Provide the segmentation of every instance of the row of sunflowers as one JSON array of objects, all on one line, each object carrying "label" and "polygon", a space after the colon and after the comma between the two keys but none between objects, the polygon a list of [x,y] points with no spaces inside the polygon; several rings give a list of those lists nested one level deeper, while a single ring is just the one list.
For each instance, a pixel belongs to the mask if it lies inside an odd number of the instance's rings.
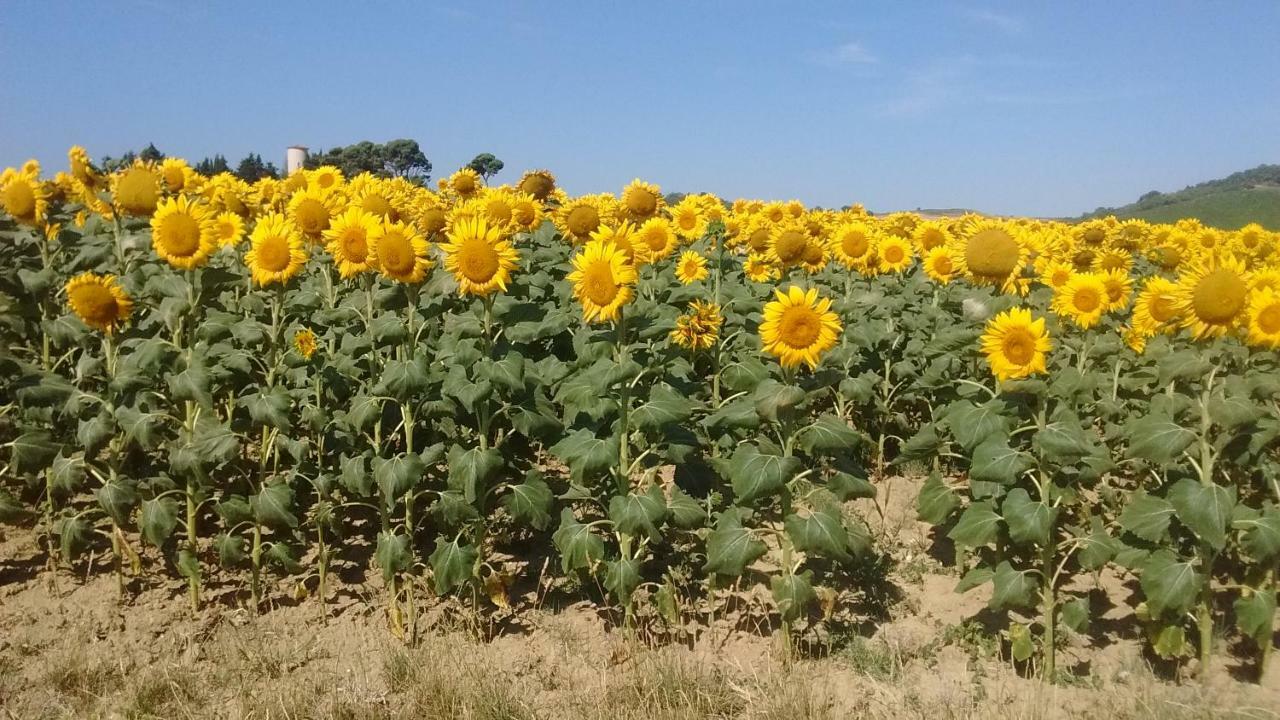
[{"label": "row of sunflowers", "polygon": [[428,594],[471,614],[513,614],[554,562],[558,592],[583,594],[618,610],[623,623],[676,634],[726,616],[774,624],[788,641],[873,613],[895,553],[883,526],[863,520],[895,477],[924,477],[916,507],[939,547],[954,545],[960,592],[988,584],[1008,655],[1054,680],[1057,651],[1072,635],[1087,636],[1104,572],[1135,586],[1135,625],[1161,657],[1211,659],[1233,637],[1249,638],[1264,669],[1273,644],[1280,547],[1280,235],[1252,225],[1236,230],[1103,219],[1078,223],[976,216],[932,218],[699,195],[671,196],[638,179],[615,194],[568,196],[545,169],[496,188],[466,168],[428,187],[413,179],[354,176],[326,166],[247,184],[228,174],[205,178],[177,157],[104,173],[76,146],[66,171],[46,180],[35,161],[0,175],[2,388],[0,522],[33,523],[51,563],[67,566],[88,553],[110,557],[122,596],[173,571],[185,579],[195,609],[209,584],[248,583],[238,601],[258,610],[289,587],[328,608],[336,574],[374,568],[394,633],[415,637]]}]

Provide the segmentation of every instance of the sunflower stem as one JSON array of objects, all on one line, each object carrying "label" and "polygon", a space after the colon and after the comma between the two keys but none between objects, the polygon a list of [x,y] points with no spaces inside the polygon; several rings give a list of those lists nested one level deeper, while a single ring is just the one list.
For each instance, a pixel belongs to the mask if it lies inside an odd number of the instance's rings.
[{"label": "sunflower stem", "polygon": [[[629,418],[630,388],[629,383],[623,382],[620,387],[619,422],[618,442],[619,446],[619,460],[617,482],[620,493],[625,495],[630,488],[629,475]],[[615,360],[621,366],[627,359],[626,346],[627,339],[625,311],[620,308],[616,322]]]}]

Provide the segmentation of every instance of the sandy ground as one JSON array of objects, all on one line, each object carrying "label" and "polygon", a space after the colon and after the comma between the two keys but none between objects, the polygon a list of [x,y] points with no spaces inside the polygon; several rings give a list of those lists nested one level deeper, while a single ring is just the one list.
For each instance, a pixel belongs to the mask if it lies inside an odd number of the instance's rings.
[{"label": "sandy ground", "polygon": [[109,568],[48,571],[30,530],[8,530],[0,539],[0,718],[363,718],[408,717],[528,718],[873,717],[877,718],[1280,717],[1280,671],[1254,684],[1251,667],[1229,658],[1194,679],[1143,654],[1139,631],[1124,599],[1131,590],[1122,577],[1098,578],[1099,615],[1089,634],[1071,637],[1059,663],[1073,673],[1066,682],[1048,687],[1002,657],[998,619],[986,612],[987,588],[956,595],[956,575],[935,557],[946,553],[914,515],[915,479],[895,478],[882,484],[880,499],[857,503],[890,555],[890,604],[838,632],[808,631],[790,660],[767,630],[723,621],[674,638],[623,630],[609,613],[585,602],[552,603],[534,588],[500,622],[474,623],[450,601],[427,600],[419,640],[410,647],[389,633],[376,576],[338,587],[325,617],[315,599],[292,600],[289,580],[278,583],[275,607],[258,615],[236,605],[234,580],[213,578],[208,606],[193,617],[181,582],[156,578],[133,582],[122,603]]}]

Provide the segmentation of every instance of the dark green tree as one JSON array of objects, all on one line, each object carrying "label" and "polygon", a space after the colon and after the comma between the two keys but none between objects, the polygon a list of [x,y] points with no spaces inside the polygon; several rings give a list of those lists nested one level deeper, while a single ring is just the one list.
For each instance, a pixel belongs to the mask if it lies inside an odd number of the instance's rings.
[{"label": "dark green tree", "polygon": [[487,181],[503,169],[505,163],[490,153],[480,153],[476,157],[465,166],[470,168],[479,174]]},{"label": "dark green tree", "polygon": [[205,176],[211,176],[226,172],[230,172],[230,167],[226,158],[220,154],[216,154],[211,158],[205,158],[194,166],[195,171]]},{"label": "dark green tree", "polygon": [[148,146],[138,153],[138,157],[143,160],[149,162],[159,162],[165,158],[165,154],[160,151],[153,143],[149,143]]},{"label": "dark green tree", "polygon": [[337,147],[310,155],[306,163],[307,169],[328,165],[339,168],[345,176],[350,177],[366,172],[382,177],[402,177],[422,182],[429,179],[431,164],[415,140],[399,139],[383,144],[364,141],[351,145]]},{"label": "dark green tree", "polygon": [[264,162],[261,156],[250,152],[238,165],[235,174],[244,181],[252,183],[264,177],[279,178],[278,168],[272,163]]}]

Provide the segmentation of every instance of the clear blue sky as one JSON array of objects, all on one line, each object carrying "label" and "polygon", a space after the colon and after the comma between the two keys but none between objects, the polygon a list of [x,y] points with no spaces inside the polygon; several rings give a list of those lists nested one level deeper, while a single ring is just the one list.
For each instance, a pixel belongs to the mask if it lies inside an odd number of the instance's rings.
[{"label": "clear blue sky", "polygon": [[234,161],[252,151],[280,164],[290,143],[322,148],[367,139],[417,138],[439,176],[487,150],[507,162],[499,181],[512,181],[527,167],[549,167],[571,193],[618,190],[635,176],[658,183],[666,190],[787,199],[832,207],[859,200],[874,210],[963,206],[1004,213],[1069,214],[1130,201],[1149,189],[1169,190],[1265,162],[1280,162],[1280,2],[791,2],[549,2],[541,3],[189,2],[177,0],[121,0],[105,3],[0,1],[0,166],[15,165],[34,155],[51,170],[66,169],[65,148],[83,143],[95,158],[151,143],[194,161],[219,151]]}]

